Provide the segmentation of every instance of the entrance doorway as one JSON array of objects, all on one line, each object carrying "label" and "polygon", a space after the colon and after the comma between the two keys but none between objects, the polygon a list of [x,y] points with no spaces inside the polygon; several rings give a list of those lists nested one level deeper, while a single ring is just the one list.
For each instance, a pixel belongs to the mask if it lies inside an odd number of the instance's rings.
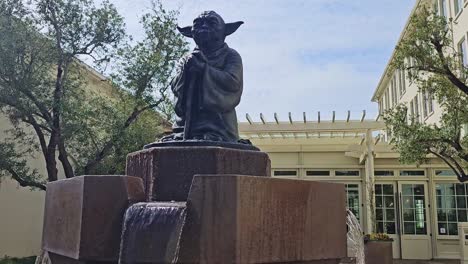
[{"label": "entrance doorway", "polygon": [[375,189],[376,209],[376,218],[377,232],[382,232],[387,234],[394,239],[393,248],[394,258],[427,260],[432,258],[432,250],[430,230],[429,203],[428,205],[429,195],[426,182],[420,182],[398,181],[392,182],[376,183]]}]

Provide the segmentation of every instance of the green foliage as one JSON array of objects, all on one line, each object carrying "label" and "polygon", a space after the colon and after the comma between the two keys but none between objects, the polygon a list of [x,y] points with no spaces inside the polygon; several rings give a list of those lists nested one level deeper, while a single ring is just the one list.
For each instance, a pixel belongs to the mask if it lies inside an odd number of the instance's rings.
[{"label": "green foliage", "polygon": [[17,258],[5,256],[4,258],[0,259],[0,264],[34,264],[36,259],[36,257],[34,256],[22,258]]},{"label": "green foliage", "polygon": [[393,241],[393,240],[388,234],[384,233],[372,233],[364,236],[364,240],[367,241]]},{"label": "green foliage", "polygon": [[[155,1],[152,9],[142,16],[141,23],[146,33],[141,40],[134,41],[126,34],[123,19],[109,1],[103,1],[99,7],[91,0],[33,0],[27,5],[17,0],[0,0],[0,82],[0,112],[7,116],[14,128],[4,132],[9,135],[6,141],[0,143],[0,157],[4,157],[0,163],[0,177],[10,177],[18,181],[21,185],[44,189],[44,182],[56,180],[59,163],[68,178],[78,174],[124,174],[125,157],[127,153],[141,149],[143,145],[154,140],[162,131],[160,126],[164,118],[171,118],[170,107],[169,81],[173,74],[174,64],[187,50],[187,44],[175,30],[177,13],[165,10],[159,1]],[[82,63],[80,59],[92,60],[95,67],[112,65],[107,72],[112,78],[106,81],[96,82],[101,76],[95,73]],[[47,179],[42,179],[39,172],[29,168],[28,160],[43,158],[47,169]]]},{"label": "green foliage", "polygon": [[443,17],[438,15],[423,5],[410,20],[409,26],[401,41],[397,46],[391,66],[393,70],[398,69],[407,70],[409,80],[416,83],[424,88],[431,88],[434,81],[441,78],[452,83],[459,90],[468,95],[467,79],[468,75],[468,70],[463,64],[462,59],[462,55],[453,45],[452,22]]},{"label": "green foliage", "polygon": [[416,117],[409,115],[407,105],[402,104],[386,111],[384,118],[388,131],[392,134],[391,142],[400,153],[400,160],[404,163],[415,163],[420,164],[426,161],[428,153],[438,157],[451,167],[461,181],[468,181],[468,131],[463,131],[464,126],[468,123],[468,97],[467,80],[468,72],[461,62],[461,55],[453,49],[450,23],[444,18],[430,12],[427,8],[423,7],[411,20],[408,32],[397,47],[394,59],[391,65],[393,70],[400,69],[408,72],[409,79],[419,87],[421,93],[432,95],[440,107],[442,113],[439,122],[432,124],[419,123]]}]

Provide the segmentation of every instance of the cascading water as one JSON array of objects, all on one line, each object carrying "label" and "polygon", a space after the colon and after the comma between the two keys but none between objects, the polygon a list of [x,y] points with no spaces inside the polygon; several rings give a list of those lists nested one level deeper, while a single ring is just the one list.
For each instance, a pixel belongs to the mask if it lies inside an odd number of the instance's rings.
[{"label": "cascading water", "polygon": [[137,203],[128,208],[125,214],[121,240],[119,264],[145,263],[176,263],[178,254],[179,242],[186,215],[186,202],[152,202],[150,203]]},{"label": "cascading water", "polygon": [[348,208],[347,213],[347,221],[348,231],[347,236],[348,248],[350,249],[352,256],[356,258],[356,264],[365,264],[364,239],[363,233],[359,221],[355,215]]}]

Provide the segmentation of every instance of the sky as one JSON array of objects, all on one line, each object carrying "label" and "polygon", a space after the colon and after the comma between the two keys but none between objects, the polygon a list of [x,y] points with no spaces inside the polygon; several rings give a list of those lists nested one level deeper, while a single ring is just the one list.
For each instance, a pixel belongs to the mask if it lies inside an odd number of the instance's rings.
[{"label": "sky", "polygon": [[[222,16],[226,22],[244,21],[246,23],[225,41],[242,55],[244,67],[244,90],[241,102],[237,109],[240,120],[245,122],[245,114],[249,113],[255,121],[259,121],[259,114],[263,113],[268,121],[273,121],[273,113],[278,113],[280,120],[287,120],[290,111],[294,120],[301,120],[303,111],[307,114],[308,120],[317,120],[317,111],[321,112],[322,119],[331,117],[332,111],[336,111],[337,119],[344,119],[349,109],[352,113],[352,119],[359,119],[361,111],[366,109],[368,118],[377,116],[377,105],[371,99],[416,0],[230,0],[161,0],[165,8],[179,10],[179,22],[181,26],[191,25],[194,18],[204,10],[214,10]],[[150,0],[111,0],[125,19],[129,33],[137,38],[143,32],[138,22],[141,16],[151,5]]]}]

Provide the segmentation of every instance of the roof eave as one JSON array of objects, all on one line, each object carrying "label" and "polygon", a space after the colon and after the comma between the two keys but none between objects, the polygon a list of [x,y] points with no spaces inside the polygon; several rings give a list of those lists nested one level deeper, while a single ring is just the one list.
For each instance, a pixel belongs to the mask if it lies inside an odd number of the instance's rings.
[{"label": "roof eave", "polygon": [[387,78],[386,78],[389,73],[390,69],[391,62],[393,61],[396,51],[396,48],[401,41],[405,35],[409,26],[411,19],[415,13],[420,4],[426,0],[417,0],[415,6],[414,6],[402,32],[401,33],[399,38],[390,58],[382,75],[380,79],[377,87],[372,97],[371,101],[374,102],[378,102],[378,98],[380,94],[384,87],[383,86]]}]

